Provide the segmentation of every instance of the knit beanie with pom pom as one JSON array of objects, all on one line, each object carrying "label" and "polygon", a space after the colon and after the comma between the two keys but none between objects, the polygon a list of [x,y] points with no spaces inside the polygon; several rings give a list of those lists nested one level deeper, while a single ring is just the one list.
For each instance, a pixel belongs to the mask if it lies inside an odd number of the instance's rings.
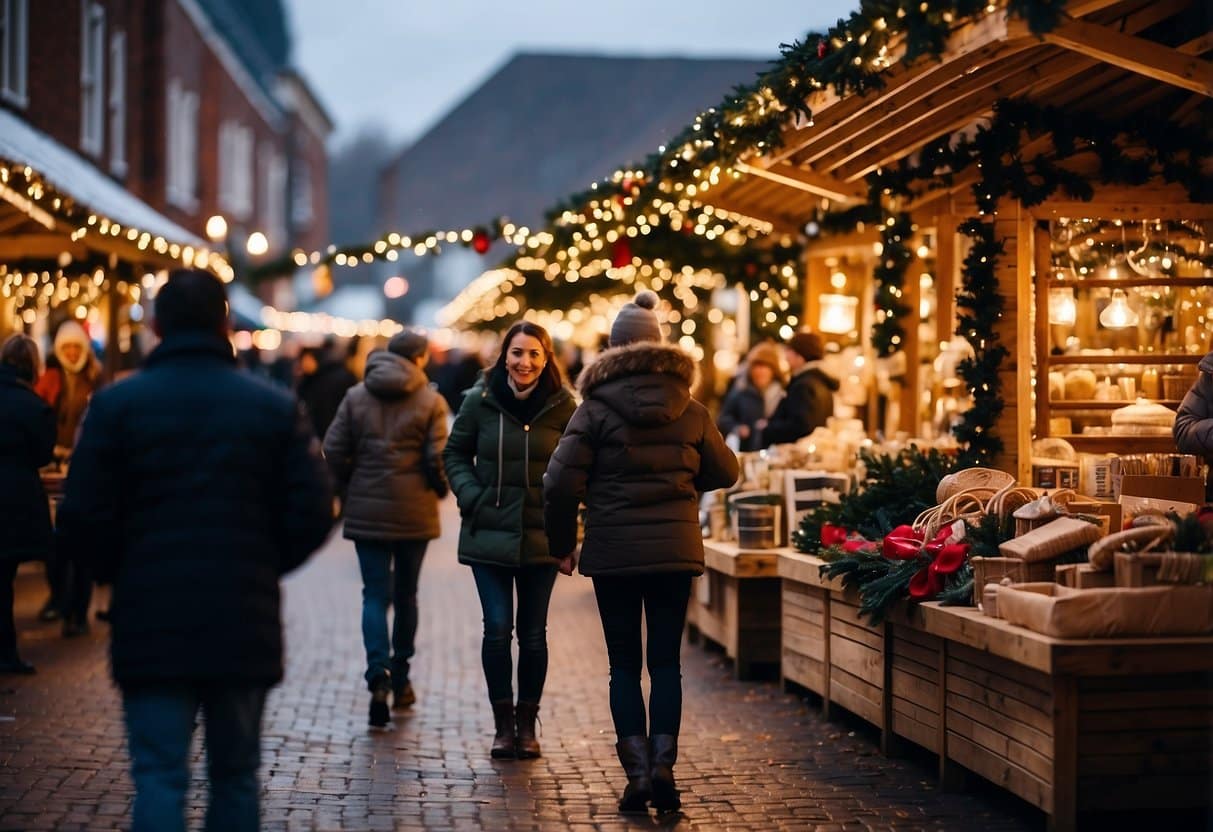
[{"label": "knit beanie with pom pom", "polygon": [[609,338],[610,347],[621,346],[639,341],[649,341],[662,342],[664,338],[655,310],[659,297],[649,289],[639,292],[633,301],[626,304],[619,312],[612,326]]}]

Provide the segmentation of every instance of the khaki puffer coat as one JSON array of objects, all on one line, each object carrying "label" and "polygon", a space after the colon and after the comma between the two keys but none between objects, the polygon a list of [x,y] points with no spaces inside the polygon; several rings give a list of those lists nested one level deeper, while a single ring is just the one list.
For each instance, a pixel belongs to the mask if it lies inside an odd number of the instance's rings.
[{"label": "khaki puffer coat", "polygon": [[583,398],[548,467],[544,480],[547,532],[554,557],[569,554],[576,546],[576,518],[579,502],[586,505],[586,521],[579,568],[587,576],[637,574],[657,572],[703,573],[704,555],[697,503],[702,492],[734,485],[739,473],[738,463],[704,406],[689,395],[697,370],[692,358],[674,345],[640,342],[606,351],[580,374],[579,384]]},{"label": "khaki puffer coat", "polygon": [[490,368],[466,394],[455,421],[444,455],[445,466],[463,519],[458,547],[459,563],[513,567],[554,565],[544,532],[543,475],[552,454],[575,408],[571,392],[563,388],[551,393],[532,420],[524,425],[502,404],[486,376],[496,371]]},{"label": "khaki puffer coat", "polygon": [[448,492],[441,456],[447,440],[447,407],[444,399],[429,384],[424,372],[413,362],[384,350],[369,355],[364,381],[348,389],[324,438],[324,452],[344,507],[344,537],[358,540],[427,540],[439,537],[438,499]]}]

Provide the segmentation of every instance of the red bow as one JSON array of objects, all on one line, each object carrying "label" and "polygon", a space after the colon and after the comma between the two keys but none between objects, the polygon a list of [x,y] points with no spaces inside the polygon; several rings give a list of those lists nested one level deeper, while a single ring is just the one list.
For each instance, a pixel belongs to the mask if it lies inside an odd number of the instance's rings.
[{"label": "red bow", "polygon": [[918,601],[929,600],[937,595],[944,587],[947,576],[952,575],[963,566],[970,550],[969,544],[957,542],[963,538],[963,525],[958,528],[953,524],[940,530],[931,541],[924,545],[922,551],[932,558],[931,563],[920,570],[912,577],[909,586],[909,597]]},{"label": "red bow", "polygon": [[821,528],[821,544],[826,547],[842,545],[848,540],[848,532],[844,527],[832,524],[823,524]]},{"label": "red bow", "polygon": [[893,560],[911,560],[918,556],[924,549],[923,541],[924,534],[908,525],[901,525],[892,530],[882,541],[881,551],[885,558]]}]

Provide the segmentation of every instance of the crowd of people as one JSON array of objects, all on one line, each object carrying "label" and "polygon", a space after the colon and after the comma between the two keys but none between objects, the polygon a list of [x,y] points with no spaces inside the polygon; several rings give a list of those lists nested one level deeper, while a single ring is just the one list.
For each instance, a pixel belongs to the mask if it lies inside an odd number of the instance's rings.
[{"label": "crowd of people", "polygon": [[[699,380],[695,359],[665,339],[652,292],[643,292],[617,314],[604,350],[578,373],[575,393],[549,334],[535,323],[519,322],[505,332],[494,364],[449,360],[436,373],[425,333],[408,328],[368,355],[359,375],[331,344],[302,352],[293,391],[240,367],[230,341],[224,287],[203,271],[174,272],[155,298],[154,328],[161,341],[131,377],[102,388],[97,358],[84,330],[70,321],[59,328],[45,372],[34,340],[14,335],[0,349],[0,480],[13,498],[0,505],[8,533],[0,564],[0,673],[33,673],[17,651],[11,592],[18,563],[46,559],[52,592],[43,616],[63,617],[65,635],[86,630],[92,584],[111,584],[111,665],[122,699],[136,791],[134,829],[178,829],[182,817],[190,736],[199,710],[205,715],[211,790],[207,827],[256,828],[260,719],[267,692],[282,676],[279,580],[318,549],[338,521],[356,551],[363,587],[361,620],[370,726],[381,727],[418,700],[410,676],[418,625],[418,581],[427,545],[440,534],[438,502],[453,491],[461,519],[457,559],[470,568],[483,615],[482,665],[495,731],[487,752],[497,760],[539,757],[536,725],[548,667],[547,614],[557,575],[578,571],[592,579],[610,664],[609,701],[626,785],[618,805],[625,812],[679,808],[674,777],[682,704],[679,650],[693,578],[704,570],[698,504],[702,492],[732,486],[739,473],[735,449],[750,450],[808,433],[830,413],[833,381],[821,371],[822,340],[809,332],[752,350],[725,399],[718,423],[692,394]],[[39,469],[70,457],[65,492],[53,524]],[[647,708],[641,691],[644,615],[651,689]]]}]

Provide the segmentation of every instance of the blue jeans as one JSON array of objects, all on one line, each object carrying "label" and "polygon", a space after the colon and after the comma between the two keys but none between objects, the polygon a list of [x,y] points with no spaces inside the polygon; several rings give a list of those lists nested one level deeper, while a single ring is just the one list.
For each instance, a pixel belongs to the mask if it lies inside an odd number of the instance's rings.
[{"label": "blue jeans", "polygon": [[167,682],[123,689],[123,701],[135,789],[132,832],[185,832],[185,799],[189,781],[189,749],[197,714],[201,708],[205,723],[207,760],[210,789],[205,828],[209,832],[255,832],[259,827],[259,790],[256,773],[260,762],[260,726],[268,687],[259,684],[214,682],[180,683]]},{"label": "blue jeans", "polygon": [[514,591],[517,586],[518,606],[516,622],[519,648],[518,671],[518,701],[539,704],[548,666],[546,631],[548,607],[557,572],[555,565],[515,568],[473,564],[472,569],[483,612],[484,630],[482,645],[482,662],[491,702],[513,702],[512,633],[515,625],[514,606]]},{"label": "blue jeans", "polygon": [[[368,684],[383,675],[390,674],[393,684],[401,688],[408,680],[411,659],[415,652],[415,638],[418,625],[417,588],[422,561],[428,542],[424,540],[355,540],[363,584],[362,632],[367,662],[365,677]],[[387,615],[389,606],[395,607],[390,646],[388,636]]]},{"label": "blue jeans", "polygon": [[646,736],[645,709],[640,676],[643,663],[641,613],[647,626],[647,664],[650,678],[649,727],[652,735],[679,735],[682,706],[680,651],[690,593],[691,577],[690,573],[656,573],[625,576],[599,576],[592,578],[606,643],[610,668],[609,700],[617,737]]}]

